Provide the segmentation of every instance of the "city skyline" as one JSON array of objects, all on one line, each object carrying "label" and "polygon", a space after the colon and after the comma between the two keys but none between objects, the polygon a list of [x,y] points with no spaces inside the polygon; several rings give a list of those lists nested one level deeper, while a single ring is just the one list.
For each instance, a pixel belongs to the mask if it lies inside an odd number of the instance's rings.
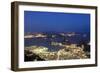
[{"label": "city skyline", "polygon": [[24,47],[25,45],[24,54],[24,60],[25,62],[30,61],[43,61],[56,60],[60,60],[77,59],[87,59],[91,57],[90,54],[90,45],[88,44],[90,41],[90,14],[71,13],[67,13],[53,12],[46,12],[28,11],[24,11]]}]

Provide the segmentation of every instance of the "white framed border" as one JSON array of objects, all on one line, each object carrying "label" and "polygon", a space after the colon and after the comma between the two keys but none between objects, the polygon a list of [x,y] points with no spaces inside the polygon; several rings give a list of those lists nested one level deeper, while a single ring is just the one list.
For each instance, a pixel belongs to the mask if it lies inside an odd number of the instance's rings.
[{"label": "white framed border", "polygon": [[[40,6],[33,6],[23,5],[19,5],[19,13],[18,11],[19,15],[18,14],[19,18],[18,19],[19,23],[18,21],[19,31],[18,29],[19,34],[18,38],[19,42],[18,41],[19,45],[18,43],[19,47],[18,45],[19,51],[17,52],[19,52],[18,56],[19,60],[18,58],[19,66],[19,68],[28,68],[43,67],[58,66],[62,66],[67,65],[65,66],[69,65],[67,66],[74,65],[78,65],[91,64],[95,64],[95,36],[93,35],[97,34],[95,32],[95,21],[96,23],[95,18],[95,10],[91,9],[77,8],[71,8],[67,7],[69,8],[65,7],[67,8],[63,7],[56,7]],[[90,29],[91,33],[90,32],[91,36],[90,34],[91,38],[90,36],[91,53],[90,51],[91,55],[91,58],[90,59],[86,59],[70,60],[64,60],[60,61],[62,60],[58,61],[60,60],[50,61],[43,61],[37,62],[39,61],[33,62],[24,62],[24,12],[25,10],[30,11],[38,11],[53,12],[57,12],[72,13],[82,13],[86,14],[84,13],[88,14],[86,13],[90,14],[91,17],[90,20],[91,25],[90,23],[91,31]]]}]

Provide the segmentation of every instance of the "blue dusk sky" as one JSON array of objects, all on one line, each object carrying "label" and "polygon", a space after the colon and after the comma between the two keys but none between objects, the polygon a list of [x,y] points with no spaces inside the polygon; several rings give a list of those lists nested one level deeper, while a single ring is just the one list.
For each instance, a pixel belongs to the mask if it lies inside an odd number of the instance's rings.
[{"label": "blue dusk sky", "polygon": [[76,32],[85,33],[89,33],[90,31],[90,14],[85,14],[79,13],[81,14],[77,13],[67,13],[51,12],[46,12],[30,11],[24,11],[24,32],[26,33],[31,32],[29,33],[40,32]]}]

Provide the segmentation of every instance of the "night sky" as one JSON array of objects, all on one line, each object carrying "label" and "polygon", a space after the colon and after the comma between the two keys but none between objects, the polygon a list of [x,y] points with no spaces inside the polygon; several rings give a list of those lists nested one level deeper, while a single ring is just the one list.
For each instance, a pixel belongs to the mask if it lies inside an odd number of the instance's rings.
[{"label": "night sky", "polygon": [[44,12],[28,11],[24,11],[24,31],[25,33],[29,33],[30,31],[30,33],[39,32],[76,32],[85,33],[89,33],[90,31],[90,14],[86,14],[72,13],[66,13],[50,12]]}]

